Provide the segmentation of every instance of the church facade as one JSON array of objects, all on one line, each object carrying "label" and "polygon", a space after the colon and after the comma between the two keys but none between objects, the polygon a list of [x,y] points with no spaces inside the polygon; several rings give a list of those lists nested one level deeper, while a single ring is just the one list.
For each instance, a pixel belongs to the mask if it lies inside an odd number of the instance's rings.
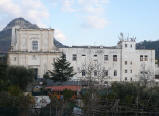
[{"label": "church facade", "polygon": [[8,63],[11,65],[19,65],[24,66],[28,68],[34,68],[37,73],[38,77],[42,78],[44,73],[48,71],[53,69],[52,62],[53,64],[58,56],[59,58],[63,52],[66,56],[66,58],[71,64],[74,68],[74,72],[77,74],[72,78],[75,80],[79,80],[86,77],[88,73],[89,67],[92,67],[91,72],[91,76],[95,78],[99,77],[104,75],[105,79],[111,81],[138,81],[141,75],[146,72],[151,78],[155,78],[155,50],[136,49],[136,43],[134,38],[123,40],[125,39],[121,39],[116,46],[112,47],[98,46],[80,46],[64,47],[58,48],[54,45],[53,41],[54,35],[54,29],[13,29],[12,32],[11,50],[8,53]]},{"label": "church facade", "polygon": [[52,40],[54,32],[54,30],[52,29],[14,29],[13,28],[12,33],[11,49],[8,53],[8,64],[13,65],[24,66],[28,68],[33,68],[37,74],[37,77],[42,77],[45,72],[52,69],[53,58],[54,59],[55,59],[62,53],[58,51],[57,51],[55,46],[54,45]]}]

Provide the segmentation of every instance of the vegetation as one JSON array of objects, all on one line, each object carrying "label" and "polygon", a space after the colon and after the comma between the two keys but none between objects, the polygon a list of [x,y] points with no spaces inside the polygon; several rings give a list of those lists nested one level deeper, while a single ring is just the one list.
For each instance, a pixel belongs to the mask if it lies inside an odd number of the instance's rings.
[{"label": "vegetation", "polygon": [[[83,68],[86,72],[86,79],[82,81],[90,81],[86,88],[82,89],[79,96],[78,96],[81,100],[83,105],[80,106],[82,110],[86,116],[94,116],[117,115],[138,115],[142,114],[145,115],[154,113],[154,115],[159,115],[159,98],[158,100],[159,94],[159,86],[148,86],[148,81],[146,81],[146,84],[141,84],[143,81],[127,83],[129,82],[117,82],[110,84],[106,85],[102,83],[103,79],[107,79],[103,76],[103,72],[102,68],[96,66],[90,65],[90,68]],[[32,82],[34,77],[34,72],[30,69],[26,69],[25,67],[9,66],[5,64],[0,64],[0,113],[5,116],[10,115],[14,116],[21,115],[24,110],[28,110],[34,102],[34,100],[30,95],[26,96],[22,93],[26,90],[28,84]],[[79,104],[74,101],[76,100],[71,99],[73,95],[73,91],[69,90],[63,90],[63,96],[59,99],[54,95],[50,96],[51,102],[47,107],[40,109],[42,111],[37,115],[42,116],[46,115],[71,116],[74,106]],[[66,61],[65,55],[63,55],[59,58],[58,58],[54,65],[55,69],[46,73],[43,77],[48,78],[51,74],[51,78],[55,81],[59,81],[62,82],[70,79],[70,77],[74,75],[73,69],[70,65],[70,63]],[[96,69],[100,75],[95,81],[91,75]],[[149,80],[149,74],[140,76],[145,78],[143,79]],[[94,83],[97,79],[101,84]]]},{"label": "vegetation", "polygon": [[25,67],[17,66],[10,66],[9,68],[8,66],[7,75],[8,73],[9,84],[12,85],[18,86],[20,89],[25,90],[28,84],[32,82],[34,78],[34,73],[32,69],[26,69]]},{"label": "vegetation", "polygon": [[141,85],[137,82],[131,83],[121,82],[123,83],[114,83],[110,86],[108,88],[104,88],[102,89],[97,87],[84,89],[81,92],[81,96],[84,104],[83,106],[84,114],[89,115],[99,116],[99,114],[102,115],[112,115],[112,113],[115,113],[119,115],[122,115],[122,113],[125,115],[134,115],[143,114],[145,113],[147,115],[149,113],[159,114],[158,110],[159,102],[159,98],[158,100],[159,94],[159,87],[155,86],[154,87],[150,87],[140,86]]},{"label": "vegetation", "polygon": [[49,71],[50,77],[52,80],[56,82],[57,81],[62,82],[70,80],[70,78],[74,76],[76,74],[74,73],[73,72],[73,67],[69,65],[71,64],[66,60],[66,57],[63,53],[62,56],[59,58],[57,58],[53,65],[54,69],[51,71]]},{"label": "vegetation", "polygon": [[0,64],[0,113],[4,116],[10,116],[8,115],[16,116],[20,113],[23,112],[24,108],[25,110],[27,109],[31,106],[30,105],[34,103],[34,99],[29,95],[24,95],[24,91],[25,91],[29,83],[31,83],[33,80],[34,74],[32,70],[31,69],[27,69],[23,67],[19,66],[9,66],[5,64]]},{"label": "vegetation", "polygon": [[8,85],[7,72],[7,67],[9,67],[5,64],[0,64],[0,92],[2,90],[6,90],[6,86]]},{"label": "vegetation", "polygon": [[76,100],[72,99],[73,93],[73,91],[65,89],[63,92],[63,97],[60,97],[60,98],[56,96],[58,95],[54,94],[53,94],[50,96],[51,102],[48,106],[41,109],[40,116],[44,116],[48,115],[53,116],[71,116],[73,111],[73,107],[75,106],[75,101]]},{"label": "vegetation", "polygon": [[13,86],[12,85],[19,87],[21,90],[25,90],[28,84],[32,82],[34,77],[34,73],[32,69],[26,69],[25,67],[19,66],[8,66],[5,64],[0,64],[0,81],[1,85],[0,83],[1,88],[0,89],[5,90],[3,89],[9,86]]}]

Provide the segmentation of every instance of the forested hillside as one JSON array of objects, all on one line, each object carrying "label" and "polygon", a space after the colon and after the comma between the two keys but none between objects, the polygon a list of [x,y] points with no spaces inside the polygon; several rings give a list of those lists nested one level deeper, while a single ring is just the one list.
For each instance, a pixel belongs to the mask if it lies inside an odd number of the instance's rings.
[{"label": "forested hillside", "polygon": [[159,59],[159,40],[153,41],[148,41],[144,40],[143,42],[137,43],[137,49],[155,49],[156,53],[156,58]]}]

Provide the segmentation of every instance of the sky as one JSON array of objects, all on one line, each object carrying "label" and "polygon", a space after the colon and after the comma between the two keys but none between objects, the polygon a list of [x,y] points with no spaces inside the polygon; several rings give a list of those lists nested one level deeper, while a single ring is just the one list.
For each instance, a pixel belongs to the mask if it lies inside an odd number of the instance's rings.
[{"label": "sky", "polygon": [[118,37],[121,31],[123,32],[125,37],[130,36],[136,36],[136,41],[139,42],[145,40],[151,40],[151,41],[159,39],[159,0],[0,0],[0,29],[3,29],[11,20],[15,18],[22,17],[34,24],[36,24],[40,27],[45,28],[51,28],[55,29],[55,38],[64,44],[69,46],[76,45],[95,45],[112,46],[116,45],[119,39]]}]

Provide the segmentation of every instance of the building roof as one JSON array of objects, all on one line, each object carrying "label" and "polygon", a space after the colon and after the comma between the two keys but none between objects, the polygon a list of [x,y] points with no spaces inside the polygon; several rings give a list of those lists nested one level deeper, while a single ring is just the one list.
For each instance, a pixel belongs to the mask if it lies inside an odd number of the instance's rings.
[{"label": "building roof", "polygon": [[54,91],[62,91],[66,89],[68,90],[77,91],[78,91],[82,88],[80,86],[70,85],[66,85],[62,86],[52,86],[46,87],[46,89],[50,89]]},{"label": "building roof", "polygon": [[47,30],[48,31],[53,30],[55,29],[49,28],[40,28],[34,29],[22,28],[16,28],[16,30],[23,31],[35,31],[39,30],[37,31]]},{"label": "building roof", "polygon": [[[68,46],[65,48],[97,48],[104,49],[102,48],[107,49],[120,49],[115,46],[108,47],[106,46]],[[61,48],[63,48],[62,46]]]}]

